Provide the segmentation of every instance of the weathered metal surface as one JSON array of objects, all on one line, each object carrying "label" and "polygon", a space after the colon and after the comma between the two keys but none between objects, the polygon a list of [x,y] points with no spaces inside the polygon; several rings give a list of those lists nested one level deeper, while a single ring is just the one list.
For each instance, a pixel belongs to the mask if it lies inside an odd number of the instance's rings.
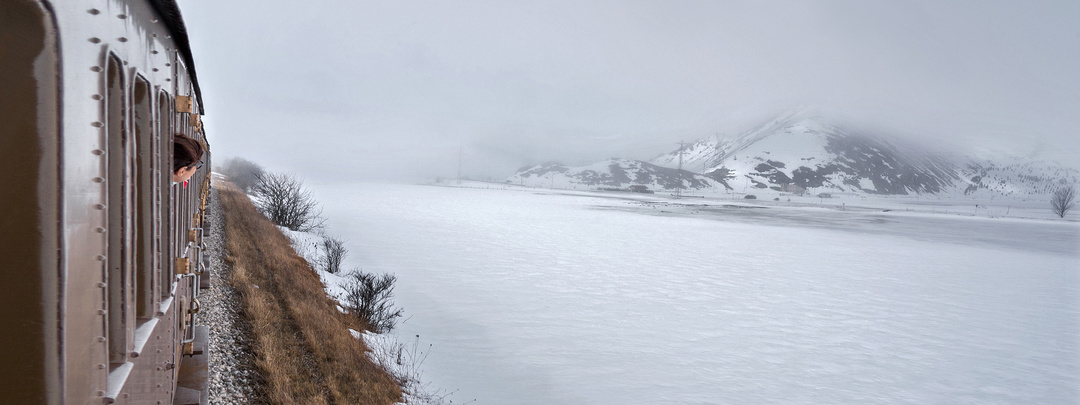
[{"label": "weathered metal surface", "polygon": [[0,298],[0,347],[0,362],[19,367],[0,367],[0,402],[46,404],[173,403],[182,341],[194,338],[193,317],[180,308],[198,293],[198,277],[174,275],[174,259],[181,257],[200,263],[201,249],[188,250],[187,232],[201,215],[200,196],[207,185],[208,165],[198,171],[188,187],[170,186],[172,133],[182,132],[205,143],[199,118],[186,117],[172,107],[175,96],[188,96],[193,104],[188,111],[203,111],[196,87],[184,60],[192,61],[186,44],[174,41],[176,22],[163,21],[157,10],[176,8],[171,0],[96,0],[78,1],[8,0],[0,18],[0,110],[0,148],[6,155],[0,162],[0,185],[7,195],[0,206],[0,250],[0,282],[9,288]]},{"label": "weathered metal surface", "polygon": [[54,34],[54,22],[46,7],[35,1],[5,1],[0,16],[0,149],[5,154],[0,161],[0,188],[5,194],[0,200],[0,271],[0,285],[4,285],[4,293],[0,295],[0,365],[0,403],[56,403],[60,399],[58,315],[60,280],[57,264],[60,260],[60,172],[59,155],[60,145],[58,99],[59,94],[57,40]]}]

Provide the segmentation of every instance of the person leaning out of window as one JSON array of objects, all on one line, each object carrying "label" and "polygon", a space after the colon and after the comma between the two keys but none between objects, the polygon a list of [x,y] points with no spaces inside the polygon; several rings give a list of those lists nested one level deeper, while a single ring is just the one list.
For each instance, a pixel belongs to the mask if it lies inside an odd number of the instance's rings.
[{"label": "person leaning out of window", "polygon": [[202,145],[197,141],[182,134],[174,134],[174,148],[172,180],[173,184],[184,183],[193,176],[196,171],[202,167],[203,163],[202,159],[204,151]]}]

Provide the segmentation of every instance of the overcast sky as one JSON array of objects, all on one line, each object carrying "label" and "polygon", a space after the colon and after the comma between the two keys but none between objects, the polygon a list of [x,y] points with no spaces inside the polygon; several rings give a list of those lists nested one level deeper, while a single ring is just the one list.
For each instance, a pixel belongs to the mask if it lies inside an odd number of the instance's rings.
[{"label": "overcast sky", "polygon": [[1077,167],[1080,155],[1080,1],[732,1],[591,1],[343,1],[283,1],[179,0],[190,36],[205,103],[207,130],[216,159],[239,155],[276,171],[292,171],[316,179],[413,178],[456,175],[460,149],[465,174],[505,178],[521,165],[551,160],[580,165],[614,156],[647,159],[673,148],[679,140],[694,140],[717,134],[730,135],[782,111],[805,105],[842,118],[878,123],[896,134],[953,145],[967,152],[1031,154],[1037,152]]}]

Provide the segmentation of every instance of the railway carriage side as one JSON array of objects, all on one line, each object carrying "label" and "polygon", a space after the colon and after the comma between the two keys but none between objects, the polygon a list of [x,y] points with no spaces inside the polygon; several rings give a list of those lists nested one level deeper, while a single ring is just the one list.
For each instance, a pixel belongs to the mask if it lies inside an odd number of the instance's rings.
[{"label": "railway carriage side", "polygon": [[0,15],[0,148],[5,152],[0,162],[0,188],[4,193],[0,213],[0,283],[8,290],[0,296],[0,343],[0,398],[12,403],[191,403],[199,382],[180,374],[199,352],[195,317],[202,262],[202,219],[209,188],[209,164],[204,164],[186,185],[171,185],[172,133],[184,133],[208,146],[201,122],[202,102],[183,28],[172,1],[95,0],[84,2],[7,0]]}]

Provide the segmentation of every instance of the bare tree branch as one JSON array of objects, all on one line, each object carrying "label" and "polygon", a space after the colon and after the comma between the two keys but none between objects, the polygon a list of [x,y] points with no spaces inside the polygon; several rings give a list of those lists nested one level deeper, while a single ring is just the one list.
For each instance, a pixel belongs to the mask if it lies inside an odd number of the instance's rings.
[{"label": "bare tree branch", "polygon": [[301,181],[292,175],[275,173],[264,173],[258,176],[258,180],[250,191],[254,198],[256,207],[274,223],[292,230],[305,232],[320,229],[324,226],[325,221],[321,216],[322,211],[311,192],[303,188]]},{"label": "bare tree branch", "polygon": [[238,187],[246,193],[258,182],[258,178],[264,174],[264,169],[256,163],[237,157],[228,159],[220,169],[222,174],[226,175],[232,183]]},{"label": "bare tree branch", "polygon": [[332,237],[326,237],[323,242],[322,246],[325,252],[321,259],[323,269],[329,273],[336,274],[340,271],[340,267],[343,260],[347,253],[343,240]]},{"label": "bare tree branch", "polygon": [[1068,211],[1072,209],[1075,203],[1075,200],[1077,193],[1076,189],[1070,185],[1057,190],[1051,197],[1051,206],[1052,212],[1062,218],[1066,215]]},{"label": "bare tree branch", "polygon": [[395,327],[397,319],[402,316],[403,310],[396,307],[392,299],[396,276],[385,273],[380,276],[355,269],[347,275],[349,279],[345,287],[345,294],[343,300],[346,308],[360,320],[364,322],[372,332],[379,333],[388,332]]}]

